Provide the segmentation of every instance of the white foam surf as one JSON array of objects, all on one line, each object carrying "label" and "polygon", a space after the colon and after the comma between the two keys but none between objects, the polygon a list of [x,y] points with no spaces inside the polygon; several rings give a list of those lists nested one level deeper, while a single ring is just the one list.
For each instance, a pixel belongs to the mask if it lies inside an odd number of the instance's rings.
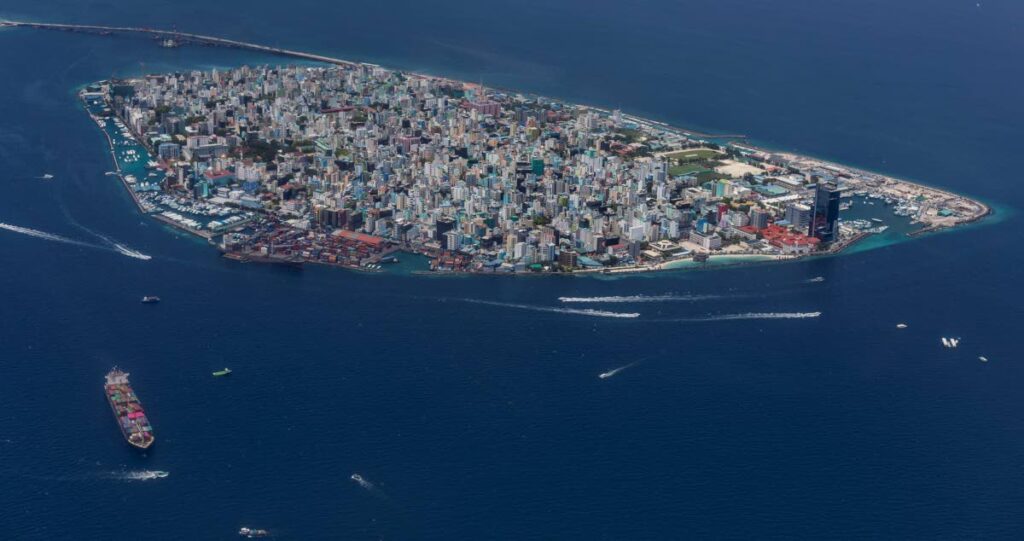
[{"label": "white foam surf", "polygon": [[541,312],[580,315],[595,317],[618,318],[623,318],[630,319],[640,317],[639,313],[616,312],[610,311],[590,309],[580,309],[553,307],[500,302],[471,299],[459,299],[465,302],[526,310]]},{"label": "white foam surf", "polygon": [[723,298],[721,295],[682,295],[666,294],[664,295],[647,295],[613,296],[577,297],[559,297],[558,300],[563,303],[641,303],[664,302],[691,302]]}]

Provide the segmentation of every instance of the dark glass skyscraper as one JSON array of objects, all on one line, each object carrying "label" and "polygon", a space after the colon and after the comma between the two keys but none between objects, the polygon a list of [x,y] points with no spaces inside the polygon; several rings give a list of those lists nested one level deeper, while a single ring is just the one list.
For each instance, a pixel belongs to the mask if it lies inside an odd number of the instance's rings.
[{"label": "dark glass skyscraper", "polygon": [[824,243],[829,243],[835,240],[838,234],[838,221],[840,201],[840,191],[836,183],[821,181],[817,184],[808,235],[816,237]]}]

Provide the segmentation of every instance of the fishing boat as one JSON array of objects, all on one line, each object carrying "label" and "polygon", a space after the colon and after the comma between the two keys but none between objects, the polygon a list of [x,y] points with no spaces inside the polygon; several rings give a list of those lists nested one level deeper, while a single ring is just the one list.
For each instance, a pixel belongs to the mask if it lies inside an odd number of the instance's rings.
[{"label": "fishing boat", "polygon": [[233,372],[228,368],[224,368],[224,369],[217,371],[216,371],[211,374],[215,377],[220,377],[229,375]]}]

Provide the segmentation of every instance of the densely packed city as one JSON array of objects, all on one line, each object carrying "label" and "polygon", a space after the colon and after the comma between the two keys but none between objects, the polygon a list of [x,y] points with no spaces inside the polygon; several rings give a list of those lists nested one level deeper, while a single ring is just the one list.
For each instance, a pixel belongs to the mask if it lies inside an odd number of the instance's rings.
[{"label": "densely packed city", "polygon": [[710,256],[789,258],[836,251],[887,227],[867,220],[842,220],[839,215],[859,198],[888,206],[926,231],[973,221],[988,213],[987,206],[956,194],[822,161],[703,137],[630,115],[440,78],[404,73],[366,64],[331,67],[243,67],[226,71],[196,71],[98,83],[81,91],[88,108],[100,127],[111,126],[114,159],[140,160],[137,150],[118,151],[118,145],[140,143],[149,155],[144,179],[118,172],[142,209],[172,225],[212,239],[228,257],[248,261],[327,264],[374,270],[401,250],[429,255],[432,270],[470,272],[625,272],[671,268],[676,261],[704,261]]}]

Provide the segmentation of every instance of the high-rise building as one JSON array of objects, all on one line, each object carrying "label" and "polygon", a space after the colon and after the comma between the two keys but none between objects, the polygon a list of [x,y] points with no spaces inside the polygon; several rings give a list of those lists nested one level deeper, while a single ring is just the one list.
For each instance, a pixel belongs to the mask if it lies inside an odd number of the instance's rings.
[{"label": "high-rise building", "polygon": [[455,221],[447,218],[439,218],[436,222],[436,227],[435,240],[442,242],[446,241],[445,234],[455,228]]},{"label": "high-rise building", "polygon": [[810,222],[811,208],[806,205],[798,203],[792,203],[787,205],[785,213],[785,220],[789,222],[791,226],[799,230],[807,230]]},{"label": "high-rise building", "polygon": [[750,210],[749,219],[749,224],[759,230],[767,227],[770,214],[766,210],[759,208],[755,208]]},{"label": "high-rise building", "polygon": [[808,235],[815,237],[825,243],[833,242],[838,236],[838,223],[840,200],[840,191],[835,183],[822,181],[817,184],[812,215],[810,222]]}]

